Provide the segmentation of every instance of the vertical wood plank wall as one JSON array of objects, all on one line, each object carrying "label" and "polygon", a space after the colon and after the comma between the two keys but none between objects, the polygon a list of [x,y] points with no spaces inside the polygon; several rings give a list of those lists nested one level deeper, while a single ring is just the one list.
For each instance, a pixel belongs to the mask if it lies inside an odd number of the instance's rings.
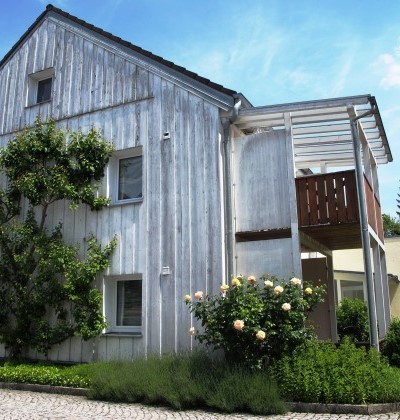
[{"label": "vertical wood plank wall", "polygon": [[[223,251],[220,134],[219,108],[154,74],[49,20],[45,20],[0,71],[0,142],[2,146],[24,126],[32,124],[39,113],[44,119],[52,115],[60,127],[86,132],[93,126],[102,131],[104,138],[113,141],[117,150],[142,145],[143,149],[143,203],[111,205],[99,213],[94,213],[83,207],[72,213],[67,203],[56,203],[50,211],[49,224],[53,225],[62,219],[64,237],[68,242],[79,244],[83,255],[87,237],[93,232],[105,246],[115,233],[118,238],[118,245],[108,275],[143,273],[143,337],[103,336],[84,344],[76,337],[49,351],[49,359],[68,361],[86,361],[98,359],[131,358],[151,353],[189,349],[193,344],[188,331],[191,319],[183,300],[184,295],[199,290],[206,292],[217,291],[222,280],[224,261]],[[29,74],[46,69],[54,66],[53,99],[47,103],[27,106]],[[112,187],[112,181],[107,174],[102,185],[102,192],[106,194]],[[161,269],[167,265],[170,269],[170,275],[161,275]],[[163,140],[163,133],[169,131],[170,140]],[[5,349],[0,347],[0,356],[5,356]],[[98,281],[98,287],[102,288],[102,276]],[[32,357],[42,357],[32,352]]]},{"label": "vertical wood plank wall", "polygon": [[[296,200],[296,197],[289,197],[288,186],[294,179],[288,179],[288,171],[287,154],[284,129],[268,133],[259,133],[235,139],[234,152],[235,217],[235,231],[239,232],[287,229],[291,227],[289,200]],[[286,278],[294,272],[292,257],[292,242],[290,238],[272,239],[236,243],[236,273],[260,275],[267,273]]]}]

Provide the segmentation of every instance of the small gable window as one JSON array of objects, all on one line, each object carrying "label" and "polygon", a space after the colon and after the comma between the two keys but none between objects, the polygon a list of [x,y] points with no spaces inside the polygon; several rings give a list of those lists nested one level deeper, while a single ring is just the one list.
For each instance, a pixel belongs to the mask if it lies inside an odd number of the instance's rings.
[{"label": "small gable window", "polygon": [[28,91],[27,106],[31,106],[49,101],[52,99],[53,86],[54,74],[54,68],[49,68],[44,70],[43,70],[30,74],[28,78],[29,87]]},{"label": "small gable window", "polygon": [[39,103],[47,101],[51,99],[52,82],[52,78],[42,80],[38,81],[37,90],[37,98],[36,103]]}]

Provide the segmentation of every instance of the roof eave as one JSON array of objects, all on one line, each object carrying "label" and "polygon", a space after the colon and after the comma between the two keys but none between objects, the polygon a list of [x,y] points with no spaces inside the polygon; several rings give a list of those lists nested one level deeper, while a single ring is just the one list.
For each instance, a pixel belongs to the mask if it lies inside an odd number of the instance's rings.
[{"label": "roof eave", "polygon": [[226,104],[225,108],[233,105],[234,99],[238,95],[236,91],[226,88],[221,85],[214,82],[169,61],[137,46],[95,26],[64,11],[49,4],[44,11],[33,23],[14,45],[11,49],[3,58],[0,62],[0,70],[4,65],[15,53],[29,35],[45,18],[49,13],[54,13],[70,21],[76,25],[77,24],[92,32],[118,44],[142,56],[147,60],[151,60],[156,64],[161,65],[166,69],[168,69],[178,74],[182,74],[186,79],[192,80],[198,85],[205,86],[206,90],[211,90],[216,92],[225,99],[221,100]]},{"label": "roof eave", "polygon": [[47,14],[48,12],[48,8],[52,5],[48,5],[46,8],[38,17],[29,27],[12,47],[1,60],[0,63],[0,70],[4,65],[14,54],[23,43],[30,33],[40,24]]}]

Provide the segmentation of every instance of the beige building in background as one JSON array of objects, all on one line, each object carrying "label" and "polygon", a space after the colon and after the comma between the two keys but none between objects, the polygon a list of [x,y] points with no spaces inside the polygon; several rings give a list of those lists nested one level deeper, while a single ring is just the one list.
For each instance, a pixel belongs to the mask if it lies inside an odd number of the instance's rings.
[{"label": "beige building in background", "polygon": [[[342,250],[333,252],[334,276],[336,283],[336,301],[339,302],[343,297],[360,298],[367,301],[366,281],[365,277],[362,253],[362,249],[353,249],[349,250]],[[385,245],[390,301],[391,317],[400,317],[400,236],[385,237]]]}]

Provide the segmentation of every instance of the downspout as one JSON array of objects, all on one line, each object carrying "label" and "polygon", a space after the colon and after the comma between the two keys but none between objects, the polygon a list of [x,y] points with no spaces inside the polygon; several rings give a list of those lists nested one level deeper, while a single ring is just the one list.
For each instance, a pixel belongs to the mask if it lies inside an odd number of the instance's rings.
[{"label": "downspout", "polygon": [[[355,162],[355,168],[357,187],[358,202],[360,211],[360,219],[362,239],[362,243],[364,262],[367,284],[368,311],[369,315],[370,345],[379,352],[379,342],[377,324],[375,293],[374,281],[372,267],[368,221],[365,192],[364,187],[364,178],[361,157],[361,144],[358,132],[358,128],[357,124],[359,119],[374,114],[374,109],[359,116],[354,117],[350,119]],[[348,107],[349,114],[354,114],[354,110],[353,107]]]},{"label": "downspout", "polygon": [[233,232],[233,220],[232,187],[231,164],[231,143],[232,139],[231,130],[231,124],[233,124],[238,117],[239,109],[241,105],[241,99],[233,105],[231,116],[223,122],[223,147],[224,169],[224,180],[225,202],[225,232],[226,254],[227,261],[226,262],[227,283],[233,278]]}]

